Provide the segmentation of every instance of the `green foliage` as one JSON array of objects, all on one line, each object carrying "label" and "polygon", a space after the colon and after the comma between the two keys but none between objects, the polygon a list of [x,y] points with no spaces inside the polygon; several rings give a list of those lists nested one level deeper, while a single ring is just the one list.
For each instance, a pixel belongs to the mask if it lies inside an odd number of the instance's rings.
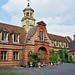
[{"label": "green foliage", "polygon": [[59,49],[60,53],[61,62],[64,62],[65,61],[65,57],[64,50],[60,50]]},{"label": "green foliage", "polygon": [[29,66],[31,61],[33,64],[37,62],[36,61],[35,59],[30,59],[28,60],[28,64]]},{"label": "green foliage", "polygon": [[72,63],[73,59],[72,61],[72,56],[70,56],[70,60]]},{"label": "green foliage", "polygon": [[38,55],[42,55],[44,53],[39,52],[35,52],[31,51],[28,53],[28,56],[34,58],[32,59],[36,59]]},{"label": "green foliage", "polygon": [[67,49],[62,50],[64,49],[60,50],[59,49],[60,53],[61,62],[63,62],[67,63],[69,60],[69,55]]},{"label": "green foliage", "polygon": [[65,56],[65,62],[68,62],[69,60],[69,55],[67,49],[64,50]]},{"label": "green foliage", "polygon": [[50,51],[49,62],[53,61],[52,62],[54,63],[58,61],[58,54],[54,52],[56,51],[54,49],[50,49]]},{"label": "green foliage", "polygon": [[75,63],[74,59],[72,62],[73,63]]},{"label": "green foliage", "polygon": [[28,60],[28,64],[29,66],[30,62],[33,62],[33,64],[36,64],[36,60],[38,60],[38,56],[44,54],[41,52],[36,52],[30,51],[28,54],[29,58],[30,57],[32,58]]}]

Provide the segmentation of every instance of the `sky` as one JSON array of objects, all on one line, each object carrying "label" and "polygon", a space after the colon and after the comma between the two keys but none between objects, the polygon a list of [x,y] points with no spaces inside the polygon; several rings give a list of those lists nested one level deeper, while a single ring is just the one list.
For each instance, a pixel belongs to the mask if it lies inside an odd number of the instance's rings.
[{"label": "sky", "polygon": [[[75,35],[75,0],[30,0],[30,5],[33,10],[34,8],[34,17],[36,20],[36,22],[43,21],[47,24],[47,32],[53,34],[63,36],[70,36],[73,40],[73,35]],[[23,16],[23,9],[27,7],[27,0],[0,0],[0,22],[13,25],[18,26],[22,27],[21,26],[21,20]]]}]

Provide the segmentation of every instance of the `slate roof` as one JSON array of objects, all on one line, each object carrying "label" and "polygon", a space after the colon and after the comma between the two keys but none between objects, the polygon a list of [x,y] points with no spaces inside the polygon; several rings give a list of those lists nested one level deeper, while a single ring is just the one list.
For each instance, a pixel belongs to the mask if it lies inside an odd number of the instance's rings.
[{"label": "slate roof", "polygon": [[65,42],[70,42],[65,38],[67,37],[57,36],[59,35],[50,34],[48,33],[49,38],[54,41],[58,41]]},{"label": "slate roof", "polygon": [[[13,43],[12,38],[12,36],[10,35],[14,34],[19,34],[19,38],[20,44],[24,44],[24,41],[26,36],[26,32],[24,28],[20,27],[7,24],[3,23],[0,23],[0,32],[3,31],[8,31],[8,43]],[[11,33],[12,33],[13,34],[11,34]]]},{"label": "slate roof", "polygon": [[27,43],[27,40],[31,38],[31,36],[35,33],[36,29],[37,26],[33,26],[35,27],[31,28],[26,36],[24,44],[25,43]]},{"label": "slate roof", "polygon": [[69,43],[70,51],[75,51],[75,41],[73,41]]}]

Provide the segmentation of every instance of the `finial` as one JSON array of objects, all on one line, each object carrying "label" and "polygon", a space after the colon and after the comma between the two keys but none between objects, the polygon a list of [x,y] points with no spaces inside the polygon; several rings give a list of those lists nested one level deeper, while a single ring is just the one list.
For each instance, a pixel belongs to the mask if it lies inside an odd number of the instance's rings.
[{"label": "finial", "polygon": [[28,0],[28,6],[27,4],[28,8],[30,6],[29,1],[31,0]]}]

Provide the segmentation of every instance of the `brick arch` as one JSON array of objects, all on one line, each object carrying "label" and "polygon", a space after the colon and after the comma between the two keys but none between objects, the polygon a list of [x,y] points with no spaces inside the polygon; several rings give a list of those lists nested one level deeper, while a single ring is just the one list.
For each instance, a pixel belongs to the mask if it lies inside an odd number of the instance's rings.
[{"label": "brick arch", "polygon": [[45,58],[46,56],[45,63],[48,64],[49,58],[49,50],[48,46],[37,46],[36,49],[36,51],[39,51],[40,48],[42,51],[42,47],[44,49],[45,53]]}]

